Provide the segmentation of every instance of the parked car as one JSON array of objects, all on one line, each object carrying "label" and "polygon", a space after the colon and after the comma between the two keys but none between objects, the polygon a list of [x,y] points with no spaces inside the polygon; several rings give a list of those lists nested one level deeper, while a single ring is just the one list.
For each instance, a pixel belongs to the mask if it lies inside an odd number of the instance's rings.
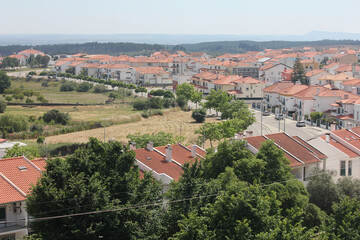
[{"label": "parked car", "polygon": [[306,125],[304,121],[299,121],[296,123],[296,127],[305,127]]},{"label": "parked car", "polygon": [[270,116],[270,112],[268,111],[264,111],[263,113],[262,111],[262,116]]},{"label": "parked car", "polygon": [[276,120],[283,120],[284,117],[283,114],[276,114],[275,117]]}]

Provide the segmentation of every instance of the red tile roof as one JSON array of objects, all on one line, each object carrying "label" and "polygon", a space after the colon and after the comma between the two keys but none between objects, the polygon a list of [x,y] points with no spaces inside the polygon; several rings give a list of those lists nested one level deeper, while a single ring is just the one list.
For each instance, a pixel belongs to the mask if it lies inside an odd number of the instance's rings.
[{"label": "red tile roof", "polygon": [[[346,147],[340,143],[331,138],[330,142],[329,143],[336,148],[345,154],[352,158],[354,157],[358,157],[359,155],[353,151]],[[326,138],[326,136],[321,136],[321,137],[324,141]]]},{"label": "red tile roof", "polygon": [[284,150],[285,157],[289,159],[291,167],[307,164],[316,163],[320,161],[319,158],[327,158],[324,154],[310,146],[297,138],[292,137],[284,133],[276,133],[262,136],[258,136],[245,138],[248,143],[254,147],[259,150],[262,142],[266,141],[267,139],[271,139],[280,149]]},{"label": "red tile roof", "polygon": [[294,85],[294,83],[290,82],[278,82],[280,83],[276,83],[270,86],[263,89],[264,92],[275,93],[273,92],[278,92],[289,87]]},{"label": "red tile roof", "polygon": [[35,165],[42,171],[46,171],[45,166],[46,168],[46,162],[45,158],[38,158],[40,159],[37,159],[29,160]]},{"label": "red tile roof", "polygon": [[0,204],[3,204],[12,202],[21,201],[25,200],[25,196],[24,196],[7,182],[7,181],[0,176]]},{"label": "red tile roof", "polygon": [[145,148],[146,149],[138,149],[134,150],[136,154],[136,159],[147,166],[151,169],[159,174],[164,173],[172,178],[177,181],[183,172],[182,168],[180,166],[173,162],[166,162],[165,157],[156,151],[150,151]]},{"label": "red tile roof", "polygon": [[[12,182],[26,194],[30,192],[31,185],[36,183],[38,179],[41,175],[41,171],[36,168],[27,160],[23,157],[18,157],[15,158],[0,159],[0,172],[7,178]],[[24,170],[21,170],[22,167],[24,167]]]},{"label": "red tile roof", "polygon": [[[196,159],[191,156],[191,150],[182,145],[178,144],[173,144],[175,145],[171,145],[172,149],[172,159],[181,164],[182,165],[184,165],[186,163],[193,163],[195,160]],[[166,149],[165,151],[166,146],[159,146],[161,147],[156,147],[156,149],[164,154],[166,154]]]}]

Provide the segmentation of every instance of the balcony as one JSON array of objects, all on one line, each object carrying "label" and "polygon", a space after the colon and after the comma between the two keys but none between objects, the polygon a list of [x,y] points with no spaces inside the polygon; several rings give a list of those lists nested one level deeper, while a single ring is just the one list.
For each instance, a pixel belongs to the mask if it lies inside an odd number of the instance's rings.
[{"label": "balcony", "polygon": [[4,221],[0,220],[0,233],[13,232],[20,230],[25,229],[27,228],[25,224],[25,221],[17,222],[18,223],[11,222],[11,221],[7,223],[8,222]]}]

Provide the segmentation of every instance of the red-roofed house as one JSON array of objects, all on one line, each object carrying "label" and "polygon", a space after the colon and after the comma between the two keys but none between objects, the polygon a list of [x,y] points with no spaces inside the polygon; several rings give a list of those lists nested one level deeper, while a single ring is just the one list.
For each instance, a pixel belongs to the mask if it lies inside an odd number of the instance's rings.
[{"label": "red-roofed house", "polygon": [[170,78],[170,74],[167,72],[161,67],[138,67],[140,68],[135,68],[136,73],[135,74],[136,83],[144,85],[146,84],[153,85],[172,85],[172,78]]},{"label": "red-roofed house", "polygon": [[98,69],[101,74],[101,75],[105,74],[111,79],[121,81],[127,83],[135,83],[135,69],[126,64],[122,63],[115,63],[111,64],[104,64],[99,66]]},{"label": "red-roofed house", "polygon": [[131,142],[130,146],[130,150],[134,150],[136,154],[136,163],[141,171],[145,172],[151,172],[154,178],[162,182],[164,191],[168,191],[170,182],[179,180],[180,177],[183,172],[182,167],[185,163],[193,163],[197,157],[199,159],[203,159],[206,153],[204,149],[196,145],[191,146],[187,147],[179,143],[179,144],[168,145],[166,146],[154,147],[152,142],[149,142],[146,148],[136,149],[136,144]]},{"label": "red-roofed house", "polygon": [[283,72],[287,69],[288,70],[293,69],[287,65],[280,63],[270,63],[260,68],[259,72],[259,76],[260,80],[265,81],[267,86],[271,85],[280,81],[281,79],[281,72]]},{"label": "red-roofed house", "polygon": [[305,183],[311,175],[313,170],[320,167],[325,160],[326,160],[327,156],[312,146],[307,143],[302,139],[298,137],[292,137],[285,133],[276,133],[274,134],[264,135],[244,138],[247,142],[247,147],[254,155],[258,152],[261,146],[261,143],[268,140],[272,140],[278,148],[284,151],[284,156],[289,160],[292,174],[294,174],[297,179]]},{"label": "red-roofed house", "polygon": [[35,55],[33,56],[35,57],[39,55],[43,56],[46,55],[42,52],[37,50],[31,49],[25,49],[27,50],[20,51],[18,54],[26,56],[28,59],[31,55]]},{"label": "red-roofed house", "polygon": [[18,239],[27,234],[27,225],[28,217],[25,204],[26,195],[31,192],[31,186],[36,184],[37,181],[40,177],[45,165],[45,159],[39,159],[30,161],[24,157],[17,157],[15,158],[0,159],[0,239]]},{"label": "red-roofed house", "polygon": [[314,139],[310,140],[308,143],[315,147],[320,148],[328,157],[324,166],[324,168],[332,173],[335,179],[343,177],[351,177],[360,178],[360,127],[355,127],[351,129],[344,129],[332,131],[324,136]]}]

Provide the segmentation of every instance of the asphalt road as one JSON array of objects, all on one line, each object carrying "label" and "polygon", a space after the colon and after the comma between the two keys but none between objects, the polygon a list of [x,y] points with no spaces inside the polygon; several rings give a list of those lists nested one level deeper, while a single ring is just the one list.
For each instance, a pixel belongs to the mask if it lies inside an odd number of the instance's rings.
[{"label": "asphalt road", "polygon": [[[261,123],[261,115],[260,111],[251,109],[255,116],[257,121],[247,129],[253,131],[253,136],[261,135],[261,125],[262,125],[262,134],[269,134],[273,133],[284,132],[284,126],[286,133],[292,136],[298,136],[306,140],[312,139],[322,135],[330,131],[318,127],[306,125],[305,127],[296,127],[296,121],[286,118],[280,121],[280,132],[279,129],[279,120],[275,120],[273,113],[269,116],[262,116],[262,124]],[[285,125],[284,123],[285,120]]]}]

